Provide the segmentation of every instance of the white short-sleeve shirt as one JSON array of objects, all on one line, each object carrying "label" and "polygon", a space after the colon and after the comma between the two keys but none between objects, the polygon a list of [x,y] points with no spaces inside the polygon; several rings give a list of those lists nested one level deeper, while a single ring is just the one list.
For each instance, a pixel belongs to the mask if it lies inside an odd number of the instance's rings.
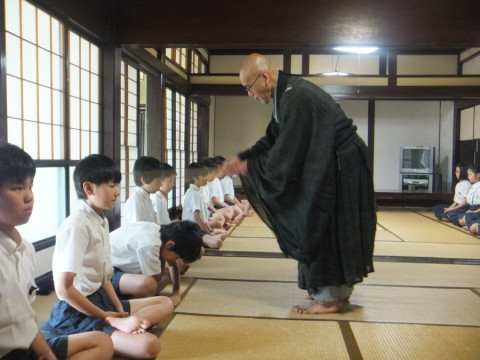
[{"label": "white short-sleeve shirt", "polygon": [[470,205],[480,205],[480,181],[473,184],[472,185],[467,195],[467,203]]},{"label": "white short-sleeve shirt", "polygon": [[215,179],[208,183],[208,187],[210,199],[214,197],[223,202],[224,200],[224,194],[221,185],[220,181],[217,177]]},{"label": "white short-sleeve shirt", "polygon": [[122,226],[131,223],[138,221],[143,221],[156,222],[156,217],[154,209],[152,203],[150,199],[150,195],[147,191],[142,188],[137,186],[126,202],[122,210]]},{"label": "white short-sleeve shirt", "polygon": [[80,292],[85,296],[89,296],[95,292],[107,281],[111,279],[113,272],[110,249],[109,234],[109,227],[107,219],[98,215],[86,202],[81,201],[78,210],[67,218],[62,224],[56,236],[56,244],[53,256],[52,269],[54,275],[63,272],[70,272],[76,274],[73,285]]},{"label": "white short-sleeve shirt", "polygon": [[470,189],[472,185],[468,180],[461,180],[456,184],[455,189],[454,202],[458,204],[459,203],[463,202],[464,200],[467,196]]},{"label": "white short-sleeve shirt", "polygon": [[32,245],[23,239],[19,245],[0,230],[0,358],[15,349],[28,349],[39,330],[36,320],[35,313],[31,305],[35,297],[33,292],[34,282],[34,249]]},{"label": "white short-sleeve shirt", "polygon": [[136,222],[121,227],[110,233],[110,241],[112,257],[112,265],[128,273],[150,275],[161,274],[160,249],[161,245],[160,234],[160,225],[150,222]]},{"label": "white short-sleeve shirt", "polygon": [[201,192],[201,188],[191,183],[189,188],[185,194],[184,199],[182,214],[182,220],[186,220],[195,221],[194,213],[198,210],[200,211],[201,219],[205,222],[207,222],[209,218],[208,208],[203,196]]},{"label": "white short-sleeve shirt", "polygon": [[232,178],[230,176],[226,175],[220,181],[222,189],[224,195],[230,195],[233,199],[235,196],[235,194],[233,182]]},{"label": "white short-sleeve shirt", "polygon": [[156,215],[156,220],[157,224],[162,225],[166,225],[171,223],[171,220],[169,216],[168,209],[168,201],[166,197],[159,190],[155,193],[150,195],[151,202]]}]

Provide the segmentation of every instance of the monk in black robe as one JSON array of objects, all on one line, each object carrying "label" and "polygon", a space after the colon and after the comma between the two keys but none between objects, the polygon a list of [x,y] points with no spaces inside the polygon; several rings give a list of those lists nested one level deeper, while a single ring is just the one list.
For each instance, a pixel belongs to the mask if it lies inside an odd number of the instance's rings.
[{"label": "monk in black robe", "polygon": [[328,313],[341,311],[352,293],[354,284],[361,282],[368,273],[373,271],[373,251],[376,226],[376,217],[371,166],[367,146],[356,133],[356,127],[330,95],[314,84],[298,77],[279,71],[266,56],[251,53],[244,61],[240,71],[240,80],[251,98],[266,105],[273,98],[273,114],[265,135],[252,147],[227,160],[223,166],[228,173],[241,175],[242,184],[252,205],[261,218],[274,231],[283,254],[298,261],[298,286],[308,291],[311,300],[305,304],[294,306],[291,310],[301,313]]}]

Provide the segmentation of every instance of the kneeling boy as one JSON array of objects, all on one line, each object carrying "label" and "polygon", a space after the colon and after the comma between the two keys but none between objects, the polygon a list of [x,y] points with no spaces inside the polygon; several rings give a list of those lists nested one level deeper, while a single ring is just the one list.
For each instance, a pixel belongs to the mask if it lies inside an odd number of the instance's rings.
[{"label": "kneeling boy", "polygon": [[180,286],[179,282],[180,272],[178,259],[187,264],[194,262],[203,255],[202,234],[197,224],[189,221],[177,221],[161,227],[157,224],[149,222],[139,222],[126,225],[114,231],[110,234],[113,265],[125,273],[120,277],[120,284],[125,276],[127,278],[133,274],[140,274],[147,275],[155,279],[156,286],[151,295],[155,295],[168,284],[172,282],[172,292],[171,299],[176,306],[180,301]]}]

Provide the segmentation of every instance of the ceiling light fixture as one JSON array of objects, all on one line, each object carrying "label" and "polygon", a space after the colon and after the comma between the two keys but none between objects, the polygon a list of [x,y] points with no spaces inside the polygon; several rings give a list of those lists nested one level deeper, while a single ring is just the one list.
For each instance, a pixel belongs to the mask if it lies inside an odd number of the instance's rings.
[{"label": "ceiling light fixture", "polygon": [[372,47],[354,46],[342,46],[338,47],[334,47],[333,49],[337,51],[346,52],[356,54],[369,54],[378,50],[380,48],[376,47]]},{"label": "ceiling light fixture", "polygon": [[344,72],[334,71],[333,72],[329,72],[323,73],[320,75],[327,76],[348,76],[349,74]]}]

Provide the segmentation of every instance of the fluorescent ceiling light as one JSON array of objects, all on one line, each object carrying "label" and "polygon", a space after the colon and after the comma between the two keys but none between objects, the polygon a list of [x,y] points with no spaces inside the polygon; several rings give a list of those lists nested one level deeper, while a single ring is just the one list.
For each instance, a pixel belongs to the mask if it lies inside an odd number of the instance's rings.
[{"label": "fluorescent ceiling light", "polygon": [[347,76],[350,74],[343,72],[334,71],[332,72],[328,72],[322,73],[322,75],[327,76]]},{"label": "fluorescent ceiling light", "polygon": [[359,46],[361,47],[347,46],[340,46],[342,47],[337,47],[333,48],[334,50],[339,51],[351,53],[360,54],[368,54],[378,50],[378,47],[365,47]]}]

